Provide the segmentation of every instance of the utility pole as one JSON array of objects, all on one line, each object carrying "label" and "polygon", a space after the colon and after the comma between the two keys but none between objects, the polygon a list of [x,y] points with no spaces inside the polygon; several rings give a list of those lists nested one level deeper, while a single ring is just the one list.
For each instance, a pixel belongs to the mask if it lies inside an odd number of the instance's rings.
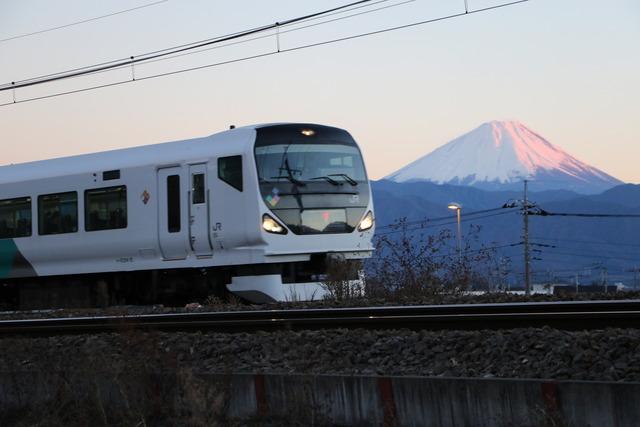
[{"label": "utility pole", "polygon": [[[526,296],[531,294],[531,252],[529,240],[529,214],[537,214],[529,209],[537,207],[535,203],[530,203],[528,196],[528,180],[524,179],[524,196],[522,200],[513,200],[509,201],[503,205],[503,208],[514,208],[519,207],[522,209],[523,221],[523,236],[522,234],[523,241],[522,243],[524,247],[524,270],[525,292]],[[545,245],[535,244],[538,246],[551,246],[549,245]]]},{"label": "utility pole", "polygon": [[530,258],[529,235],[529,207],[527,191],[528,184],[528,180],[524,179],[524,196],[523,213],[523,217],[524,225],[523,223],[524,233],[523,237],[524,243],[524,257],[525,279],[525,293],[527,296],[530,295],[531,290],[530,275]]},{"label": "utility pole", "polygon": [[633,290],[636,291],[638,287],[639,282],[639,278],[640,268],[636,265],[634,265],[633,269],[627,270],[628,272],[632,272],[634,273],[633,284]]}]

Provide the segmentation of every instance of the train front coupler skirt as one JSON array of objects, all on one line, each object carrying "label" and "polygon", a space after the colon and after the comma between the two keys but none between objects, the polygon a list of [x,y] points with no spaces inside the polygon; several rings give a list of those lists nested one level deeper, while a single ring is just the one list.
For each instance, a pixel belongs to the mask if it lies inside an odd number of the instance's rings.
[{"label": "train front coupler skirt", "polygon": [[227,285],[227,289],[240,297],[253,303],[289,302],[302,301],[322,300],[330,295],[328,288],[323,282],[288,283],[283,283],[281,274],[269,274],[267,275],[243,276],[232,277],[231,283]]}]

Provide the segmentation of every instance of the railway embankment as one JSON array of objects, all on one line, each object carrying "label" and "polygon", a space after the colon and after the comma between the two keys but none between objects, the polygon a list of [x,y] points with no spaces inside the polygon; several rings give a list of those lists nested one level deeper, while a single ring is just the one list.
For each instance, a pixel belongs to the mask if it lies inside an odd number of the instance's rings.
[{"label": "railway embankment", "polygon": [[447,427],[470,426],[479,427],[536,426],[637,426],[640,409],[634,402],[640,394],[640,383],[628,383],[497,379],[410,377],[267,374],[199,374],[178,371],[164,374],[135,374],[118,377],[108,376],[78,377],[71,373],[25,373],[21,375],[0,375],[0,420],[4,425],[23,426],[74,425],[235,426],[376,426]]},{"label": "railway embankment", "polygon": [[[528,327],[473,328],[469,330],[334,327],[309,330],[303,328],[223,332],[207,327],[190,330],[159,330],[124,322],[113,332],[24,334],[7,332],[0,337],[0,425],[337,425],[573,426],[596,425],[635,426],[640,414],[633,402],[640,398],[640,329],[633,327],[576,328]],[[100,312],[92,311],[71,312],[77,315],[126,315],[208,311],[265,309],[265,306],[225,305],[179,309],[160,307],[119,307]],[[284,308],[331,308],[327,301],[318,303],[293,303]],[[67,317],[70,311],[32,312],[35,317]],[[465,298],[440,300],[440,304],[462,303]],[[604,308],[611,310],[621,303],[607,303]],[[507,302],[522,302],[510,295]],[[591,307],[598,304],[581,303],[577,306]],[[488,303],[486,297],[475,302]],[[6,315],[21,317],[19,312]]]},{"label": "railway embankment", "polygon": [[630,402],[640,397],[640,330],[628,328],[581,331],[564,331],[548,328],[466,331],[435,331],[344,329],[242,333],[123,331],[116,333],[38,337],[2,337],[0,360],[0,421],[6,425],[30,421],[29,414],[48,414],[51,424],[85,425],[88,419],[104,424],[144,422],[148,425],[168,425],[184,419],[189,426],[238,421],[278,426],[284,419],[303,425],[314,419],[317,425],[339,423],[384,424],[391,416],[396,425],[421,425],[406,420],[433,420],[432,425],[447,425],[441,420],[450,420],[453,425],[547,425],[607,425],[602,420],[618,420],[616,425],[632,425],[628,417],[636,413]]}]

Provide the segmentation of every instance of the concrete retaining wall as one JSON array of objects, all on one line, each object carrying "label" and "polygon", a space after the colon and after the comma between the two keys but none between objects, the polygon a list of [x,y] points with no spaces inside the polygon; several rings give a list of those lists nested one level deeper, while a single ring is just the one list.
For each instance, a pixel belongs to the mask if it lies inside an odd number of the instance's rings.
[{"label": "concrete retaining wall", "polygon": [[315,424],[409,426],[533,426],[556,425],[581,426],[638,426],[640,421],[640,383],[630,383],[489,379],[280,375],[202,375],[182,371],[168,374],[100,375],[84,376],[79,373],[50,373],[28,372],[0,374],[0,424],[17,421],[26,414],[50,412],[61,406],[87,409],[86,421],[97,413],[103,422],[124,420],[132,414],[158,426],[163,421],[169,425],[186,417],[206,423],[216,421],[269,419],[274,420],[292,420]]}]

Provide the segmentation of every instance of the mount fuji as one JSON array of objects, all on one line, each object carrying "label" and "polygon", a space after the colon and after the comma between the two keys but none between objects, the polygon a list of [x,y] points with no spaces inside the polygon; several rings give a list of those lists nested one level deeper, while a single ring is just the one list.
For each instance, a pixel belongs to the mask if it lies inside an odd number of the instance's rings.
[{"label": "mount fuji", "polygon": [[513,190],[522,188],[522,180],[532,180],[532,190],[536,191],[564,189],[586,194],[598,194],[623,182],[596,168],[582,162],[548,141],[541,136],[517,121],[491,121],[455,139],[384,178],[398,183],[426,181],[443,184],[471,186],[486,190]]}]

